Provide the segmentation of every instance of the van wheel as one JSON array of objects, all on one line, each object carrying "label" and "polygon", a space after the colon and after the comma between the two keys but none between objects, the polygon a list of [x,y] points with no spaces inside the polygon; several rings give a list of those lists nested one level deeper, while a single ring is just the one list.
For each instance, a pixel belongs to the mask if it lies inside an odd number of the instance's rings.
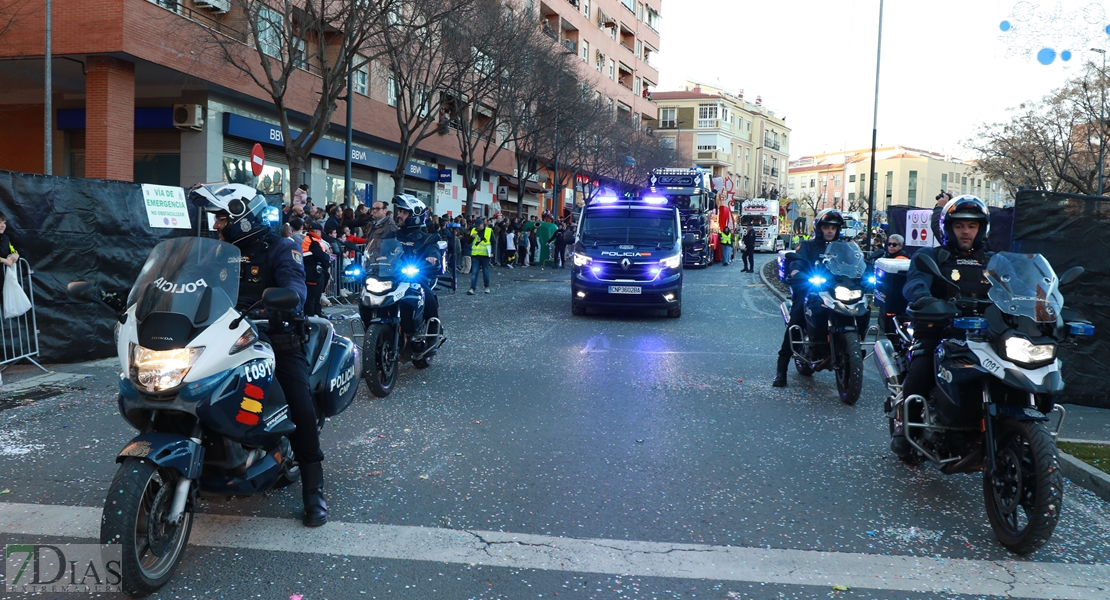
[{"label": "van wheel", "polygon": [[681,307],[676,307],[674,308],[667,309],[667,316],[670,318],[680,318],[682,313]]},{"label": "van wheel", "polygon": [[582,316],[586,315],[586,307],[572,302],[571,309],[572,315],[577,316]]}]

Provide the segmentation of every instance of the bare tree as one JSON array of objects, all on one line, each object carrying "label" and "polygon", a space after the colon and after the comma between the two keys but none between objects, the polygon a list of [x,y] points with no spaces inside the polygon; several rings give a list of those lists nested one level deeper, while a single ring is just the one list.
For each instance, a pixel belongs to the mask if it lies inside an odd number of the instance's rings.
[{"label": "bare tree", "polygon": [[[205,50],[214,51],[223,62],[249,79],[273,101],[281,128],[284,147],[290,166],[290,181],[293,188],[299,185],[313,149],[329,129],[338,102],[345,91],[349,72],[363,69],[378,53],[374,43],[387,16],[402,0],[232,0],[232,9],[225,20],[232,29],[205,28],[203,36]],[[293,114],[301,112],[289,105],[292,98],[303,97],[305,88],[313,90],[318,97],[299,132],[294,135]]]},{"label": "bare tree", "polygon": [[396,193],[403,193],[408,164],[423,141],[441,132],[445,134],[449,123],[441,120],[445,103],[460,100],[459,89],[463,88],[480,57],[473,50],[470,29],[484,13],[479,9],[488,7],[489,3],[478,0],[407,0],[385,15],[385,21],[377,39],[389,94],[389,104],[393,106],[399,131],[398,146],[398,162],[391,175]]},{"label": "bare tree", "polygon": [[30,6],[31,0],[0,0],[0,38],[3,38],[7,32],[11,30],[19,24],[19,22],[35,11],[35,8]]},{"label": "bare tree", "polygon": [[1099,146],[1107,135],[1102,118],[1102,100],[1108,77],[1093,65],[1088,65],[1082,76],[1071,79],[1039,101],[1026,102],[1011,110],[1010,121],[981,125],[975,138],[964,143],[978,154],[977,169],[992,179],[1002,182],[1012,195],[1021,187],[1068,193],[1097,194]]}]

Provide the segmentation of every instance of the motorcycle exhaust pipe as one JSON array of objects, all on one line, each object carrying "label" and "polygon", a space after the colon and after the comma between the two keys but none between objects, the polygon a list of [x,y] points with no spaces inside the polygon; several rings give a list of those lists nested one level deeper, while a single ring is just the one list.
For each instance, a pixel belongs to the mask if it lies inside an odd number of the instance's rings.
[{"label": "motorcycle exhaust pipe", "polygon": [[792,308],[792,304],[790,300],[786,300],[788,301],[783,301],[780,305],[780,310],[784,323],[789,323],[790,317],[790,313]]},{"label": "motorcycle exhaust pipe", "polygon": [[875,363],[879,371],[887,382],[898,383],[902,375],[899,363],[895,357],[895,352],[890,341],[884,337],[879,337],[874,344],[874,355]]}]

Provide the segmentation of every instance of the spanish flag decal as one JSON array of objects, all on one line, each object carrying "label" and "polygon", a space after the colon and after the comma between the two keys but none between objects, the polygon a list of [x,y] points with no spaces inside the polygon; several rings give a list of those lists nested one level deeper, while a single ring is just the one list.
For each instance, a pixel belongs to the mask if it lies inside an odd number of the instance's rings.
[{"label": "spanish flag decal", "polygon": [[260,416],[263,410],[263,405],[261,401],[264,397],[264,393],[261,388],[253,384],[247,383],[244,390],[245,395],[240,405],[240,410],[236,417],[237,421],[246,425],[251,426],[257,425],[260,420]]}]

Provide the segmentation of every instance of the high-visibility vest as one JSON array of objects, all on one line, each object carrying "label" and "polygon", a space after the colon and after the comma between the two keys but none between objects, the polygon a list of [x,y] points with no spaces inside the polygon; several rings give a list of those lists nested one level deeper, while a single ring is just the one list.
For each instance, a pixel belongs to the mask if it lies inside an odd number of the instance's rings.
[{"label": "high-visibility vest", "polygon": [[472,228],[470,233],[474,238],[472,249],[472,256],[491,256],[491,238],[492,232],[491,228],[487,227],[484,230],[484,241],[481,237],[476,228]]},{"label": "high-visibility vest", "polygon": [[723,231],[720,235],[720,240],[722,245],[732,245],[732,233],[723,233]]}]

